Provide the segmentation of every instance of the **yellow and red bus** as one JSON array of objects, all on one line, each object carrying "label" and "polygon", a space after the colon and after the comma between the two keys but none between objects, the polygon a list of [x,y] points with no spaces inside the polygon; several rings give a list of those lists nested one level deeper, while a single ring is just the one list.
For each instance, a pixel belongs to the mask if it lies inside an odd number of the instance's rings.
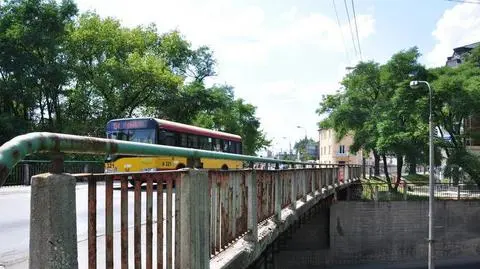
[{"label": "yellow and red bus", "polygon": [[[206,150],[238,154],[242,154],[242,140],[240,136],[228,133],[217,131],[160,119],[150,118],[129,118],[127,119],[115,119],[108,122],[106,128],[106,132],[107,138],[120,140],[163,145]],[[108,155],[105,164],[105,173],[120,172],[132,172],[153,171],[178,169],[186,167],[187,161],[186,157],[174,156],[153,156],[149,157],[141,156],[115,155]],[[242,161],[216,159],[200,158],[204,169],[238,169],[243,167]]]}]

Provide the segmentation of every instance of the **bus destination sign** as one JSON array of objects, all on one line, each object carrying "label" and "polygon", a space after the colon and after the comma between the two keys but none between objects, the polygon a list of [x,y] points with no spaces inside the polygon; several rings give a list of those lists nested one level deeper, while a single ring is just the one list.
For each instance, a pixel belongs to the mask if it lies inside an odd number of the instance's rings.
[{"label": "bus destination sign", "polygon": [[125,121],[116,121],[111,123],[111,126],[113,130],[128,129],[139,129],[148,128],[149,126],[149,121],[147,120],[127,120]]}]

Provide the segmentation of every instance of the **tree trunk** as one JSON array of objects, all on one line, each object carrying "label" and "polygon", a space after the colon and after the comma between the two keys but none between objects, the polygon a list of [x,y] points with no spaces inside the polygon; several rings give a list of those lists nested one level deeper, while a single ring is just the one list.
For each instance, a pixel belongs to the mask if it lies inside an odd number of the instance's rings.
[{"label": "tree trunk", "polygon": [[397,174],[397,178],[395,183],[394,190],[398,190],[397,189],[400,183],[402,175],[403,161],[403,155],[401,154],[397,154],[397,166],[396,170]]},{"label": "tree trunk", "polygon": [[391,180],[389,176],[388,170],[388,166],[386,156],[385,154],[382,154],[383,163],[384,167],[385,178],[388,186],[389,191],[392,191],[393,189],[391,184]]},{"label": "tree trunk", "polygon": [[408,166],[409,170],[408,171],[409,175],[413,175],[416,174],[417,160],[415,154],[411,153],[406,156],[407,158]]},{"label": "tree trunk", "polygon": [[376,150],[373,150],[374,158],[374,176],[380,176],[380,157]]}]

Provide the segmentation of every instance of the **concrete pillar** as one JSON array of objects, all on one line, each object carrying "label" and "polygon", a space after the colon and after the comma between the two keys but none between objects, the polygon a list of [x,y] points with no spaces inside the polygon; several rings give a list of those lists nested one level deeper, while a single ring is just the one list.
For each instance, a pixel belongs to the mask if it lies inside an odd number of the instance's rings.
[{"label": "concrete pillar", "polygon": [[291,183],[291,204],[290,206],[291,210],[296,211],[297,193],[297,179],[296,175],[299,173],[296,171],[295,170],[292,174]]},{"label": "concrete pillar", "polygon": [[85,166],[84,167],[83,172],[85,173],[89,173],[90,169],[89,164],[87,163],[83,165]]},{"label": "concrete pillar", "polygon": [[30,185],[31,183],[30,179],[31,181],[30,173],[29,164],[24,164],[23,167],[23,180],[24,185]]},{"label": "concrete pillar", "polygon": [[461,191],[460,184],[457,184],[457,200],[460,200],[461,196],[461,192],[459,191]]},{"label": "concrete pillar", "polygon": [[77,255],[76,202],[76,195],[75,190],[76,180],[73,176],[66,174],[54,174],[46,173],[38,175],[32,177],[31,196],[30,241],[29,268],[43,268],[47,269],[74,268],[78,268]]},{"label": "concrete pillar", "polygon": [[407,182],[404,182],[404,191],[403,196],[405,197],[403,197],[405,201],[406,201],[408,197],[407,193],[408,191],[408,187]]},{"label": "concrete pillar", "polygon": [[274,177],[274,196],[275,194],[274,201],[274,207],[275,221],[280,222],[281,220],[281,203],[282,199],[281,194],[281,184],[280,180],[281,180],[279,171],[276,171]]},{"label": "concrete pillar", "polygon": [[302,170],[300,174],[301,178],[302,188],[302,201],[306,202],[307,188],[307,173],[305,169],[303,170]]},{"label": "concrete pillar", "polygon": [[190,170],[181,176],[180,188],[176,190],[176,195],[180,195],[180,210],[181,214],[180,219],[180,268],[190,268],[194,269],[201,268],[209,268],[210,256],[210,214],[211,202],[209,192],[208,174],[206,170]]},{"label": "concrete pillar", "polygon": [[257,203],[257,189],[256,172],[255,170],[251,170],[247,177],[248,196],[248,200],[247,211],[248,209],[247,218],[247,233],[245,239],[251,242],[258,242],[258,236]]},{"label": "concrete pillar", "polygon": [[352,179],[350,168],[350,166],[346,164],[344,167],[344,181],[345,183],[348,179]]}]

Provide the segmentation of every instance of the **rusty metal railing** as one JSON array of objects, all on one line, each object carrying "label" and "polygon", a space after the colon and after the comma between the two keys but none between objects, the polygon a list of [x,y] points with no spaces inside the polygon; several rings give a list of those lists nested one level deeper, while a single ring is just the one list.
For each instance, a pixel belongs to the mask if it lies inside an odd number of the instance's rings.
[{"label": "rusty metal railing", "polygon": [[[93,269],[98,267],[98,253],[105,253],[104,262],[106,268],[131,268],[132,264],[136,268],[142,268],[142,264],[148,268],[173,268],[180,255],[178,240],[179,231],[174,228],[179,227],[180,215],[179,201],[180,197],[180,180],[185,175],[186,171],[165,171],[159,172],[118,174],[79,174],[75,177],[88,178],[88,268]],[[97,249],[97,215],[104,215],[105,227],[105,242],[104,249]],[[120,191],[119,198],[115,202],[120,203],[120,236],[115,236],[114,225],[114,190]],[[105,198],[105,212],[97,212],[97,199],[99,195]],[[133,189],[133,197],[129,197],[130,190],[128,184],[132,179],[135,183]],[[132,227],[129,221],[129,215],[133,209],[133,231],[129,231]],[[104,184],[104,193],[98,193],[97,188],[98,184]],[[114,247],[120,250],[120,259],[114,257]],[[133,235],[133,253],[129,244],[131,232]],[[85,261],[79,260],[79,268],[86,268]],[[129,208],[129,199],[133,199],[133,208]],[[146,207],[142,210],[142,200],[146,201]],[[142,212],[146,220],[142,222]],[[142,251],[142,243],[145,246]],[[119,261],[119,265],[113,261]],[[142,186],[146,181],[146,186]],[[133,260],[133,264],[128,262]]]},{"label": "rusty metal railing", "polygon": [[[345,179],[359,178],[360,170],[358,166],[339,167],[316,165],[317,169],[255,170],[209,171],[188,169],[162,172],[102,174],[85,174],[76,176],[88,179],[88,256],[88,265],[83,266],[81,258],[77,259],[81,268],[97,268],[101,259],[106,268],[128,268],[131,262],[137,268],[153,268],[155,263],[157,268],[204,268],[208,258],[224,250],[241,237],[256,242],[258,224],[272,219],[276,221],[280,220],[282,208],[295,207],[299,198],[306,201],[308,193],[312,197],[324,188],[331,189],[341,183],[339,179],[340,170]],[[49,192],[40,184],[47,184],[53,190],[56,185],[50,182],[56,178],[73,183],[66,187],[75,202],[75,178],[63,173],[63,153],[116,154],[130,154],[142,156],[171,155],[187,157],[192,168],[200,158],[230,159],[250,162],[300,164],[304,166],[312,164],[200,150],[69,135],[46,133],[32,133],[15,138],[0,147],[0,187],[13,166],[27,155],[39,152],[51,152],[54,158],[52,173],[36,176],[31,191],[40,192],[43,197],[50,197]],[[64,207],[56,211],[45,205],[38,206],[35,212],[46,212],[48,218],[62,212],[75,212],[75,203],[65,203]],[[76,237],[76,227],[60,226],[48,226],[48,232],[57,232],[60,236],[66,231]],[[103,215],[105,234],[104,246],[98,246],[98,222]],[[99,212],[97,208],[99,197],[105,198],[105,209]],[[44,225],[38,221],[31,225],[31,230],[40,231]],[[63,259],[62,253],[44,251],[55,257],[49,260]],[[127,183],[132,180],[134,184],[132,197]],[[115,210],[120,211],[119,224],[115,220]],[[47,259],[43,260],[40,254],[34,260],[49,263]],[[133,220],[133,232],[130,228],[129,220]],[[68,257],[76,260],[76,252]],[[146,206],[142,210],[142,202],[145,198]],[[133,201],[133,207],[129,207],[129,201]],[[146,219],[142,222],[142,211]],[[120,250],[117,257],[115,249]],[[120,232],[115,230],[120,225]],[[105,255],[104,259],[98,255]]]}]

